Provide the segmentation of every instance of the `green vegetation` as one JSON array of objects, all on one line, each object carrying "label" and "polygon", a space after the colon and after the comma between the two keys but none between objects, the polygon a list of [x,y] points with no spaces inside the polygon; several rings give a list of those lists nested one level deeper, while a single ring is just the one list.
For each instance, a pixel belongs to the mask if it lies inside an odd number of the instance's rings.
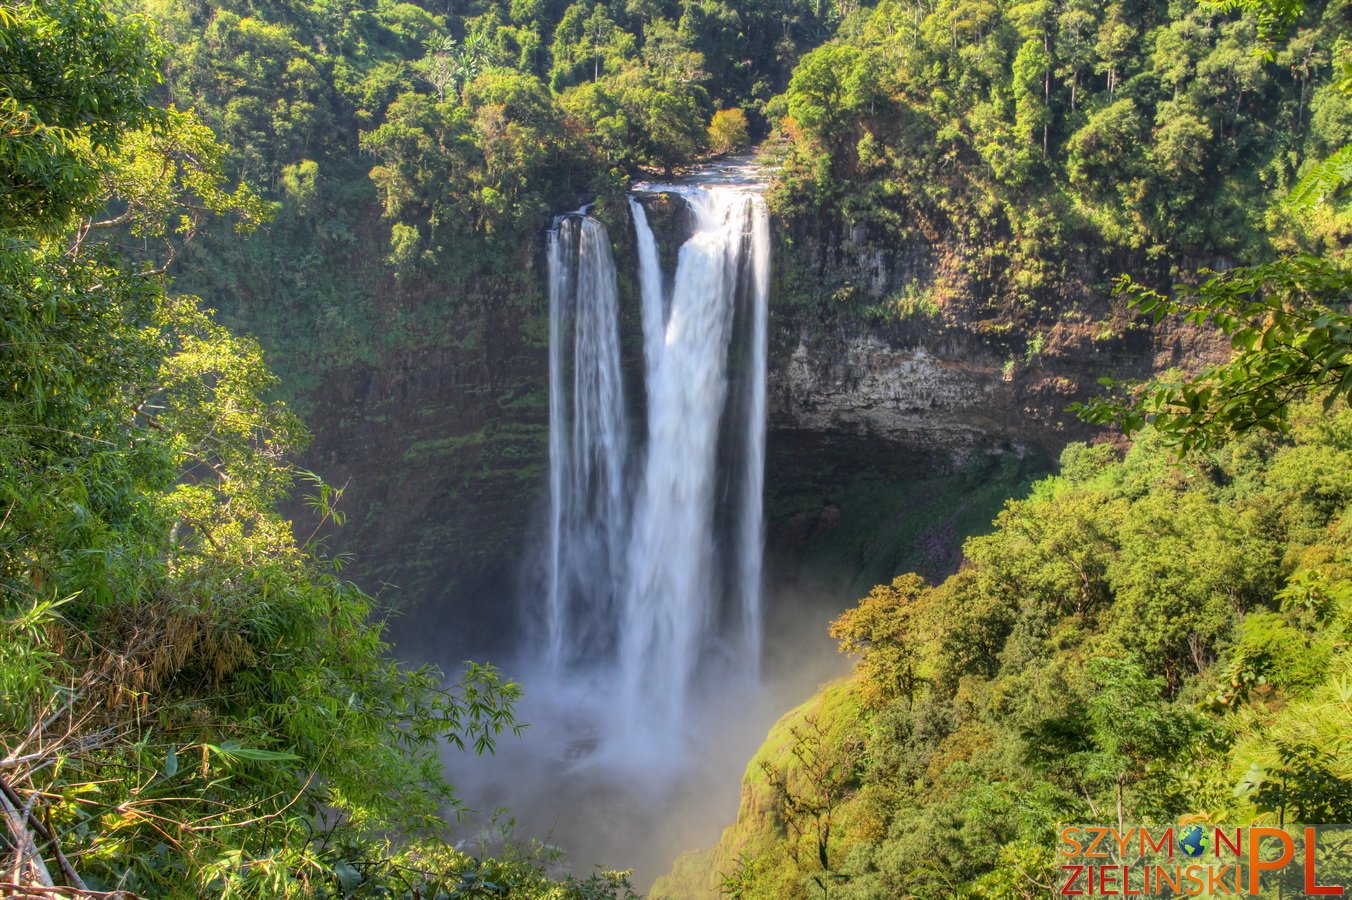
[{"label": "green vegetation", "polygon": [[[1129,306],[1158,323],[1171,316],[1213,330],[1228,339],[1234,354],[1227,361],[1135,389],[1134,396],[1101,398],[1075,407],[1088,422],[1115,424],[1130,436],[1149,424],[1182,454],[1213,447],[1253,428],[1284,432],[1292,402],[1309,395],[1321,398],[1326,411],[1352,398],[1352,317],[1346,312],[1352,273],[1346,264],[1346,227],[1352,208],[1345,190],[1352,181],[1349,102],[1352,97],[1352,65],[1345,37],[1333,31],[1335,75],[1324,89],[1326,122],[1309,130],[1313,149],[1328,155],[1306,159],[1300,179],[1268,214],[1288,217],[1291,229],[1277,236],[1282,255],[1270,261],[1252,262],[1263,254],[1248,253],[1249,263],[1217,272],[1206,268],[1194,274],[1195,283],[1175,286],[1171,295],[1120,275],[1116,293],[1130,296]],[[1279,46],[1308,12],[1304,0],[1222,0],[1208,8],[1245,10],[1256,21],[1256,59],[1277,60]],[[1317,32],[1299,34],[1290,43],[1312,54],[1330,35]],[[1114,388],[1116,380],[1104,376],[1099,383]]]},{"label": "green vegetation", "polygon": [[[1326,416],[1308,404],[1293,413],[1290,436],[1254,432],[1180,465],[1158,435],[1147,430],[1124,457],[1108,445],[1071,445],[1062,457],[1062,474],[1039,482],[1027,498],[1009,502],[992,534],[965,543],[966,567],[936,587],[911,574],[879,587],[832,626],[844,649],[861,657],[852,682],[828,690],[778,727],[758,763],[779,780],[749,769],[741,813],[717,849],[698,858],[720,874],[702,882],[686,862],[655,891],[719,887],[732,897],[821,897],[824,880],[832,897],[925,896],[1038,897],[1053,879],[1056,822],[1173,822],[1185,814],[1207,822],[1340,821],[1352,814],[1352,766],[1345,748],[1352,717],[1348,686],[1352,673],[1352,531],[1352,411]],[[853,706],[863,711],[842,719],[828,710]]]},{"label": "green vegetation", "polygon": [[783,97],[771,106],[786,142],[776,206],[788,218],[866,229],[874,246],[928,245],[937,257],[932,295],[956,322],[991,318],[1054,321],[1054,311],[1086,294],[1082,261],[1098,271],[1129,271],[1155,287],[1190,270],[1189,259],[1262,261],[1276,246],[1346,241],[1347,209],[1327,210],[1314,228],[1297,228],[1271,201],[1348,139],[1349,98],[1333,79],[1334,59],[1346,56],[1346,3],[1311,3],[1265,57],[1255,54],[1256,24],[1207,4],[1152,2],[1011,2],[948,0],[921,5],[885,0],[848,16],[837,38],[804,57]]},{"label": "green vegetation", "polygon": [[844,602],[900,571],[916,571],[930,578],[942,578],[959,567],[961,540],[990,530],[991,521],[1009,497],[1025,493],[1033,481],[1046,475],[1050,466],[1035,456],[991,456],[972,459],[954,473],[905,478],[889,473],[832,468],[838,454],[795,448],[774,453],[769,462],[775,472],[774,483],[766,511],[777,532],[806,532],[790,551],[781,551],[776,577],[795,577],[808,591]]},{"label": "green vegetation", "polygon": [[[1132,294],[1132,305],[1160,320],[1167,315],[1184,315],[1190,322],[1212,326],[1228,337],[1235,352],[1231,361],[1208,367],[1190,379],[1156,386],[1127,402],[1099,401],[1084,411],[1089,421],[1114,422],[1130,434],[1150,422],[1183,452],[1215,445],[1226,437],[1255,427],[1278,431],[1287,428],[1287,412],[1293,399],[1310,393],[1321,397],[1326,410],[1352,397],[1352,317],[1347,314],[1346,301],[1352,290],[1352,273],[1347,266],[1345,242],[1330,233],[1329,221],[1345,222],[1350,207],[1345,189],[1352,181],[1352,138],[1344,111],[1338,129],[1326,129],[1328,158],[1313,160],[1283,203],[1282,211],[1299,219],[1308,242],[1324,255],[1308,252],[1218,273],[1202,271],[1203,283],[1172,298],[1123,278],[1119,289]],[[1305,5],[1299,0],[1227,0],[1225,8],[1241,7],[1255,15],[1262,54],[1272,59],[1276,40],[1286,36],[1301,16]],[[1352,93],[1352,61],[1340,41],[1339,72],[1329,89],[1346,104]]]},{"label": "green vegetation", "polygon": [[[540,388],[544,356],[539,341],[547,325],[542,246],[551,217],[595,199],[601,216],[628,215],[621,194],[632,176],[685,165],[714,150],[765,135],[764,105],[787,85],[796,58],[828,37],[843,13],[834,2],[693,0],[579,2],[482,0],[466,3],[300,0],[284,3],[177,0],[117,0],[154,18],[169,45],[157,97],[192,110],[229,148],[224,171],[255,186],[275,215],[250,238],[210,230],[179,249],[171,273],[178,289],[205,297],[227,327],[258,339],[280,379],[275,393],[302,413],[320,435],[305,460],[345,480],[351,471],[351,526],[333,538],[335,548],[363,548],[350,574],[367,586],[389,584],[399,605],[468,606],[501,585],[539,495],[529,478],[544,462],[545,406],[518,402]],[[527,443],[541,451],[525,460],[513,438],[504,462],[491,442],[420,458],[416,475],[382,462],[404,458],[413,445],[498,432],[499,425],[537,431]],[[748,131],[710,132],[715,112],[742,110]],[[451,538],[464,554],[448,555],[442,541]]]},{"label": "green vegetation", "polygon": [[160,20],[177,51],[167,71],[168,94],[191,101],[232,151],[239,174],[268,188],[310,226],[317,212],[334,213],[374,182],[390,223],[389,264],[404,279],[419,270],[474,275],[501,273],[525,237],[586,196],[613,192],[642,167],[671,168],[689,163],[708,149],[714,112],[722,109],[714,139],[720,151],[745,145],[751,135],[743,107],[763,122],[763,105],[784,86],[800,53],[826,37],[840,15],[833,4],[810,2],[732,4],[718,0],[667,0],[663,2],[474,2],[449,13],[441,6],[368,0],[339,7],[324,3],[215,5],[177,0],[143,0],[141,7]]},{"label": "green vegetation", "polygon": [[[512,404],[529,389],[545,297],[539,274],[541,233],[552,215],[598,197],[601,216],[624,214],[617,193],[640,171],[682,167],[707,152],[732,150],[777,128],[786,165],[774,205],[795,232],[842,236],[862,225],[860,248],[917,248],[916,278],[892,298],[866,302],[793,246],[777,257],[777,304],[788,315],[803,296],[867,322],[929,331],[975,320],[1017,380],[1033,354],[1023,339],[1067,321],[1108,336],[1124,322],[1097,281],[1129,270],[1158,290],[1201,258],[1222,264],[1294,242],[1292,218],[1267,202],[1347,139],[1348,100],[1332,81],[1344,3],[1316,3],[1274,44],[1271,63],[1252,55],[1257,26],[1232,13],[1185,3],[877,3],[697,0],[402,3],[380,0],[275,4],[139,0],[173,45],[160,91],[212,128],[230,148],[225,170],[254,184],[277,213],[253,239],[207,233],[181,250],[174,269],[180,288],[207,297],[226,325],[257,337],[283,378],[281,394],[322,423],[324,453],[405,455],[414,444],[484,433],[496,421],[544,428],[541,411]],[[377,573],[411,599],[453,604],[471,591],[423,558],[419,534],[368,525],[368,498],[398,494],[390,472],[366,465],[353,494],[363,515],[347,539],[399,564]],[[478,463],[452,447],[435,462],[458,491],[441,509],[459,534],[484,533],[484,547],[510,548],[512,519],[463,498],[493,494],[475,481]],[[444,402],[456,421],[398,419],[381,390],[390,379],[455,381]],[[340,413],[303,404],[357,393],[367,419],[331,427]],[[1327,209],[1304,243],[1337,243],[1347,231],[1342,214]],[[380,437],[351,434],[379,419],[409,440],[386,449]],[[525,509],[525,489],[500,502]],[[1081,301],[1096,307],[1067,320]]]},{"label": "green vegetation", "polygon": [[[1347,199],[1352,140],[1347,1],[1010,0],[774,0],[481,0],[460,4],[311,0],[12,0],[0,3],[0,814],[7,873],[41,887],[133,891],[145,897],[632,896],[623,872],[552,883],[542,848],[479,859],[446,845],[444,816],[460,807],[440,768],[445,745],[486,753],[514,724],[515,685],[476,665],[457,681],[392,662],[373,601],[350,583],[318,534],[342,522],[341,494],[288,462],[307,440],[260,348],[274,349],[293,397],[327,373],[447,348],[474,404],[452,431],[401,432],[387,459],[415,467],[464,466],[433,501],[470,512],[420,527],[412,568],[441,579],[431,560],[452,544],[472,569],[516,548],[513,513],[477,514],[541,483],[545,398],[517,357],[540,349],[539,233],[553,215],[594,199],[612,217],[628,180],[777,137],[776,212],[824,240],[918,249],[928,278],[869,305],[801,257],[784,260],[788,294],[833,296],[865,322],[920,330],[975,323],[1018,340],[1006,376],[1054,351],[1053,329],[1080,300],[1110,303],[1095,280],[1123,270],[1138,312],[1220,330],[1235,359],[1089,414],[1140,435],[1129,451],[1073,444],[1061,468],[965,546],[966,565],[937,587],[909,574],[875,588],[832,629],[859,669],[783,719],[750,767],[740,824],[672,879],[737,896],[1036,896],[1049,879],[1053,823],[1072,819],[1241,821],[1352,816],[1349,755],[1352,601],[1352,438]],[[875,581],[906,567],[954,568],[927,548],[978,529],[983,510],[1030,474],[1012,463],[903,488],[860,479],[839,496],[850,526],[829,532],[802,560]],[[298,532],[277,511],[301,479],[316,517]],[[823,505],[806,486],[771,511],[785,517]],[[201,293],[259,339],[237,336],[187,289]],[[886,512],[904,500],[931,514],[933,529]],[[377,498],[364,510],[363,537],[383,528]],[[1095,309],[1105,337],[1125,317]]]},{"label": "green vegetation", "polygon": [[1138,432],[1148,421],[1182,452],[1217,445],[1229,436],[1255,427],[1278,432],[1288,427],[1287,414],[1293,399],[1313,394],[1320,397],[1326,411],[1352,398],[1352,316],[1346,312],[1347,297],[1352,296],[1352,271],[1342,259],[1300,255],[1213,275],[1198,288],[1183,287],[1174,299],[1123,278],[1124,288],[1133,294],[1132,305],[1152,315],[1157,323],[1167,315],[1183,316],[1194,324],[1212,326],[1228,338],[1236,354],[1226,363],[1210,366],[1190,379],[1149,385],[1136,397],[1123,401],[1099,400],[1082,411],[1088,421],[1117,423],[1128,433]]},{"label": "green vegetation", "polygon": [[745,149],[750,140],[749,124],[745,113],[740,109],[733,108],[715,113],[709,125],[709,144],[714,153],[723,154]]},{"label": "green vegetation", "polygon": [[[375,461],[403,457],[412,444],[486,432],[497,424],[545,429],[544,409],[515,402],[540,386],[539,334],[546,326],[541,248],[551,217],[599,197],[598,214],[625,214],[622,190],[641,167],[681,167],[725,144],[709,131],[715,112],[737,109],[747,115],[747,137],[731,129],[731,145],[764,136],[764,104],[785,87],[798,56],[829,36],[841,12],[831,1],[732,2],[728,0],[418,3],[379,0],[221,3],[196,0],[120,0],[152,16],[175,51],[166,58],[160,96],[194,112],[230,148],[225,171],[249,182],[277,211],[251,239],[210,231],[181,248],[172,271],[179,289],[208,298],[224,325],[257,338],[281,379],[277,391],[321,433],[307,460],[316,466],[353,467],[352,524],[334,546],[364,548],[352,572],[365,585],[392,584],[400,605],[476,603],[499,572],[509,571],[537,495],[531,482],[482,476],[502,468],[487,445],[481,455],[449,451],[423,464],[426,482],[404,492],[406,473]],[[423,503],[439,529],[467,553],[448,563],[444,545],[415,516]],[[436,398],[414,412],[405,389],[435,383]],[[380,521],[379,504],[411,515]],[[522,477],[544,463],[543,451],[520,468]]]},{"label": "green vegetation", "polygon": [[627,890],[623,874],[602,873],[585,882],[551,883],[534,856],[479,861],[444,844],[444,815],[459,806],[440,769],[443,745],[486,752],[511,729],[518,689],[490,668],[470,665],[455,685],[433,669],[411,669],[390,660],[369,598],[339,576],[340,564],[313,541],[299,542],[275,509],[300,474],[311,481],[318,522],[342,519],[337,492],[286,462],[306,435],[285,406],[265,398],[276,386],[257,345],[223,330],[197,300],[167,291],[162,260],[117,251],[123,235],[186,241],[206,214],[231,215],[243,230],[255,229],[267,210],[248,188],[227,186],[222,149],[192,115],[150,105],[164,48],[141,18],[116,19],[92,2],[0,6],[0,182],[7,188],[0,232],[0,791],[6,883],[78,890],[125,890],[149,897],[476,896],[501,890],[534,897],[610,897]]}]

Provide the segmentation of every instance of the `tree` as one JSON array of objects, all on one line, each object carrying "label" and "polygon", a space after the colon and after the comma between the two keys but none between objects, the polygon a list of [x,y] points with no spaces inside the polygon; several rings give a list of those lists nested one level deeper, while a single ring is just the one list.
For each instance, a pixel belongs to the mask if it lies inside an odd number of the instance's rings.
[{"label": "tree", "polygon": [[920,575],[900,575],[889,585],[878,585],[854,608],[843,614],[831,624],[830,635],[840,641],[841,652],[862,655],[857,670],[860,685],[860,696],[865,705],[876,708],[901,698],[910,706],[921,678],[917,671],[918,653],[916,629],[916,606],[929,589]]},{"label": "tree", "polygon": [[448,35],[429,48],[427,53],[417,65],[422,78],[435,89],[439,101],[445,101],[448,89],[458,90],[476,77],[484,67],[487,56],[486,42],[480,33],[475,32],[467,35],[461,43]]},{"label": "tree", "polygon": [[642,54],[643,62],[653,73],[659,82],[672,85],[691,85],[702,84],[709,78],[704,70],[705,60],[703,55],[691,47],[687,38],[668,19],[658,18],[644,24]]},{"label": "tree", "polygon": [[1094,792],[1105,788],[1110,791],[1119,828],[1130,822],[1127,790],[1156,773],[1158,765],[1178,758],[1183,750],[1200,736],[1203,726],[1197,714],[1159,700],[1163,682],[1147,676],[1135,663],[1098,656],[1088,664],[1089,687],[1084,698],[1065,715],[1044,720],[1024,733],[1028,761],[1039,769],[1067,778],[1084,798],[1093,817],[1100,818]]},{"label": "tree", "polygon": [[569,6],[556,28],[550,50],[552,60],[548,82],[557,91],[585,80],[597,81],[603,74],[614,74],[622,68],[625,61],[633,57],[637,50],[634,36],[621,29],[607,13],[603,4],[576,2]]},{"label": "tree", "polygon": [[[517,688],[489,669],[471,666],[457,684],[391,660],[369,598],[339,576],[340,563],[298,537],[275,509],[299,477],[287,456],[306,439],[298,419],[270,395],[277,385],[256,342],[229,334],[195,298],[168,294],[161,264],[119,255],[117,238],[127,232],[182,242],[196,232],[207,212],[233,214],[247,231],[268,211],[248,188],[228,186],[222,149],[192,115],[148,106],[155,46],[139,20],[117,21],[93,3],[74,3],[53,14],[42,3],[2,9],[6,125],[17,130],[0,174],[15,190],[0,232],[0,616],[0,806],[7,838],[7,883],[30,882],[44,894],[104,886],[163,896],[300,896],[366,877],[370,886],[391,876],[393,859],[439,828],[455,797],[440,773],[442,742],[486,752],[512,723]],[[336,521],[338,492],[317,483],[314,504],[323,521]],[[465,868],[465,860],[443,851],[438,864]],[[20,146],[29,139],[48,154],[44,162]]]},{"label": "tree", "polygon": [[[1214,447],[1233,435],[1255,428],[1286,431],[1291,403],[1309,395],[1320,398],[1326,411],[1352,398],[1352,319],[1345,306],[1352,287],[1352,271],[1339,255],[1294,254],[1270,262],[1221,272],[1202,271],[1202,284],[1178,286],[1173,298],[1123,277],[1117,289],[1130,297],[1132,306],[1157,321],[1177,315],[1194,324],[1211,326],[1229,339],[1235,354],[1229,363],[1207,367],[1193,377],[1147,387],[1131,399],[1102,399],[1080,409],[1090,422],[1116,424],[1131,434],[1152,423],[1181,454]],[[1352,171],[1352,153],[1346,145],[1310,169],[1287,198],[1287,206],[1301,214],[1323,203],[1334,203]],[[1272,45],[1298,20],[1304,9],[1303,0],[1224,0],[1216,5],[1224,9],[1242,9],[1257,17],[1260,39],[1259,54],[1270,55]],[[1172,158],[1195,154],[1194,146],[1165,155]],[[1352,77],[1345,71],[1338,78],[1342,86],[1352,85]],[[1200,134],[1185,143],[1193,145],[1206,136]]]},{"label": "tree", "polygon": [[1072,137],[1068,146],[1067,172],[1070,183],[1091,198],[1116,198],[1127,184],[1133,158],[1138,152],[1143,140],[1143,123],[1140,111],[1133,99],[1123,98],[1093,113],[1082,127]]},{"label": "tree", "polygon": [[1253,513],[1220,515],[1207,495],[1194,493],[1177,498],[1154,496],[1137,501],[1119,532],[1120,556],[1108,567],[1115,597],[1109,634],[1149,671],[1162,673],[1170,690],[1177,691],[1185,675],[1204,672],[1214,661],[1217,650],[1229,640],[1238,617],[1268,601],[1278,586],[1279,552],[1265,535],[1266,523]]},{"label": "tree", "polygon": [[709,126],[709,148],[716,154],[725,154],[744,149],[750,140],[748,123],[745,113],[739,109],[716,111]]},{"label": "tree", "polygon": [[31,0],[0,9],[0,229],[60,227],[71,213],[86,211],[95,200],[95,185],[101,169],[95,154],[115,148],[125,132],[155,121],[160,115],[148,102],[157,80],[157,65],[164,48],[143,18],[135,17],[119,21],[112,18],[96,0],[76,0],[56,5]]},{"label": "tree", "polygon": [[1071,0],[1064,5],[1057,18],[1058,39],[1056,44],[1061,63],[1057,74],[1070,82],[1070,107],[1072,112],[1076,110],[1081,80],[1092,67],[1095,57],[1095,46],[1100,26],[1101,5],[1080,0]]},{"label": "tree", "polygon": [[84,220],[75,233],[76,245],[107,229],[125,228],[138,238],[159,240],[163,249],[155,264],[162,273],[171,264],[180,246],[194,238],[210,217],[235,217],[237,234],[247,234],[272,217],[272,209],[246,183],[229,184],[226,172],[226,149],[193,112],[182,112],[171,107],[161,110],[158,122],[126,133],[116,152],[108,154],[101,168],[96,201],[110,215]]},{"label": "tree", "polygon": [[1051,58],[1045,47],[1045,41],[1037,38],[1029,38],[1020,48],[1013,64],[1013,88],[1016,107],[1016,125],[1019,136],[1030,147],[1040,148],[1040,157],[1045,159],[1047,155],[1051,113],[1046,101],[1045,80],[1051,66]]},{"label": "tree", "polygon": [[598,150],[606,160],[625,172],[635,170],[646,161],[641,145],[640,125],[633,117],[633,111],[623,102],[624,96],[612,80],[608,79],[601,82],[582,84],[565,92],[559,99],[560,105],[573,120],[582,124],[591,136]]},{"label": "tree", "polygon": [[863,746],[856,740],[835,743],[815,718],[807,717],[801,725],[790,728],[792,766],[778,768],[770,760],[762,760],[761,769],[774,793],[778,807],[778,814],[785,830],[790,856],[803,872],[809,871],[815,865],[821,868],[810,876],[825,898],[830,896],[830,888],[841,876],[836,872],[831,858],[833,830],[843,807],[857,783],[857,767]]},{"label": "tree", "polygon": [[828,141],[837,136],[847,120],[852,109],[846,98],[846,81],[861,56],[861,50],[848,46],[827,46],[814,51],[806,56],[795,70],[787,94],[789,116],[804,133],[822,141]]},{"label": "tree", "polygon": [[1240,785],[1260,812],[1276,815],[1279,826],[1298,823],[1328,823],[1344,821],[1352,812],[1352,779],[1339,777],[1332,767],[1334,760],[1327,750],[1311,744],[1279,742],[1275,747],[1279,763],[1268,770],[1255,763]]}]

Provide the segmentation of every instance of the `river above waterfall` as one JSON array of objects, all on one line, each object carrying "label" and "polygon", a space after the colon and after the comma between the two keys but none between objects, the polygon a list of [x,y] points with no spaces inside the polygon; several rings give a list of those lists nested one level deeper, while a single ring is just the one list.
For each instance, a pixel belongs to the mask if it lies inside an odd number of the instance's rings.
[{"label": "river above waterfall", "polygon": [[657,193],[674,190],[727,188],[750,192],[761,193],[768,187],[772,170],[767,168],[763,159],[756,150],[747,153],[730,156],[706,164],[670,179],[636,182],[632,189],[634,193]]}]

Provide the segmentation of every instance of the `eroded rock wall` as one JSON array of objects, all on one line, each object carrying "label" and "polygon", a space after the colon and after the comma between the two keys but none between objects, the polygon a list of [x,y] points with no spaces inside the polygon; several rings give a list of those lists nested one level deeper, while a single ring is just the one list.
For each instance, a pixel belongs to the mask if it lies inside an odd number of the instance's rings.
[{"label": "eroded rock wall", "polygon": [[1131,261],[1086,253],[1066,261],[1074,275],[1030,305],[989,293],[990,285],[977,276],[956,274],[952,253],[932,244],[890,249],[872,245],[861,230],[832,238],[800,223],[781,223],[779,255],[791,268],[781,279],[772,326],[774,347],[770,377],[772,428],[827,434],[837,441],[850,436],[886,441],[913,451],[938,452],[959,465],[982,451],[1036,453],[1053,460],[1067,441],[1093,438],[1097,431],[1079,420],[1069,406],[1100,394],[1099,378],[1140,379],[1175,367],[1189,369],[1224,358],[1226,345],[1198,328],[1165,324],[1151,329],[1134,317],[1108,285]]}]

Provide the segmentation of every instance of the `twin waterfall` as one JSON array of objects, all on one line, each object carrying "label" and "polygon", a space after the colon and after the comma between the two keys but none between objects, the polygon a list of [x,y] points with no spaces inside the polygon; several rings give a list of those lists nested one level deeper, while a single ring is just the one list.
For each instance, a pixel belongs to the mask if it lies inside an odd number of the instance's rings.
[{"label": "twin waterfall", "polygon": [[[702,688],[724,692],[756,683],[760,661],[767,334],[771,239],[764,201],[754,190],[733,186],[664,186],[643,189],[629,201],[637,248],[642,338],[642,384],[626,383],[625,364],[637,369],[637,340],[626,354],[625,329],[609,236],[604,226],[584,211],[559,218],[550,236],[550,519],[546,616],[549,664],[558,672],[597,676],[609,696],[602,742],[622,746],[630,739],[679,741],[688,710]],[[659,241],[650,225],[644,199],[677,205],[676,220],[687,224],[673,274],[663,271]]]}]

